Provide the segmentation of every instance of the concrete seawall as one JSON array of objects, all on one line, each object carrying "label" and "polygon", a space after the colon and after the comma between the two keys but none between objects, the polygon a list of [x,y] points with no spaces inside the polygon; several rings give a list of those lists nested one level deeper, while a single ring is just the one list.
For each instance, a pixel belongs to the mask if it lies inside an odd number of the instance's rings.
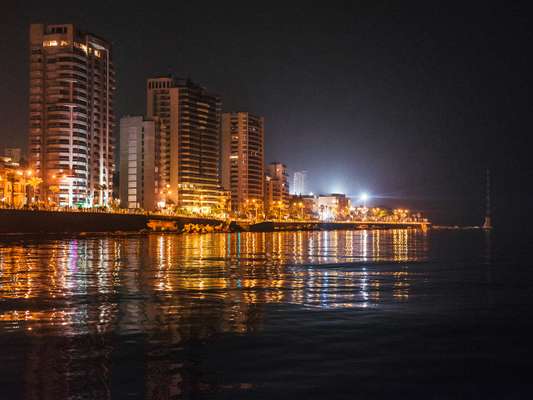
[{"label": "concrete seawall", "polygon": [[149,229],[149,224],[161,222],[173,222],[173,231],[182,231],[187,224],[194,224],[209,226],[220,226],[223,221],[202,218],[184,217],[174,217],[158,215],[130,214],[95,212],[78,212],[44,211],[9,209],[0,209],[0,234],[23,234],[56,233],[103,232],[114,232],[118,231],[133,232]]},{"label": "concrete seawall", "polygon": [[273,232],[277,231],[306,230],[344,230],[367,229],[390,229],[413,228],[425,229],[429,227],[429,223],[408,222],[402,223],[358,222],[282,221],[268,221],[252,224],[242,224],[235,222],[228,224],[223,221],[205,218],[151,214],[137,214],[93,212],[41,211],[13,209],[0,209],[0,234],[76,233],[85,232],[137,232],[145,230],[163,230],[173,232],[237,231]]},{"label": "concrete seawall", "polygon": [[256,224],[250,225],[248,230],[258,232],[308,230],[348,230],[371,229],[404,229],[408,228],[419,229],[428,229],[432,224],[425,222],[372,222],[368,221],[356,222],[332,222],[310,221],[265,221]]}]

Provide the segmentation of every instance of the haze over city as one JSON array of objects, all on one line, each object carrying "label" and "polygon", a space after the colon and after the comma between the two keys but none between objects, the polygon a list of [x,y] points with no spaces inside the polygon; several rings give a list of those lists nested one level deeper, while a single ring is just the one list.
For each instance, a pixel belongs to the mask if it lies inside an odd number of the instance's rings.
[{"label": "haze over city", "polygon": [[[523,134],[531,125],[526,105],[529,95],[522,74],[530,67],[529,60],[522,56],[522,46],[529,37],[526,33],[526,19],[517,2],[507,8],[462,6],[460,12],[453,6],[436,8],[424,3],[397,6],[384,2],[339,2],[337,7],[292,5],[236,7],[227,13],[225,5],[181,4],[148,10],[134,6],[106,5],[105,9],[86,4],[57,3],[56,8],[37,2],[33,4],[10,2],[3,15],[2,36],[11,38],[0,45],[5,57],[0,67],[3,74],[0,115],[3,121],[0,137],[5,146],[25,146],[27,133],[27,94],[27,67],[28,56],[27,33],[29,22],[74,22],[112,41],[117,75],[116,116],[144,113],[146,78],[163,73],[192,78],[221,96],[223,110],[250,110],[265,117],[265,160],[286,162],[291,172],[306,168],[310,192],[371,193],[377,203],[393,203],[427,211],[429,216],[441,223],[481,223],[484,206],[484,170],[492,168],[495,214],[525,206],[523,180],[531,176],[531,168],[524,164],[530,139]],[[514,154],[511,159],[501,159],[501,153]]]}]

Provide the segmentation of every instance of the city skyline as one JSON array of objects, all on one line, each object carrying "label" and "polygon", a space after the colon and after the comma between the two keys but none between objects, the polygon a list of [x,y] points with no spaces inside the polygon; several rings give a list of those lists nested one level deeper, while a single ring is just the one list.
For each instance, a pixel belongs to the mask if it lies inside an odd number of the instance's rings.
[{"label": "city skyline", "polygon": [[[240,35],[247,23],[239,21],[240,11],[227,22],[218,21],[209,29],[205,23],[192,25],[186,21],[179,27],[169,25],[172,9],[160,20],[161,31],[151,27],[137,31],[131,28],[152,17],[153,11],[128,9],[116,16],[121,23],[112,24],[93,11],[96,7],[82,6],[82,10],[64,7],[51,10],[39,3],[24,10],[18,5],[10,6],[11,21],[2,24],[3,36],[13,39],[2,44],[2,52],[13,54],[3,62],[2,72],[8,76],[2,94],[10,93],[10,102],[3,98],[2,118],[5,122],[0,141],[4,147],[24,147],[26,96],[12,89],[27,86],[27,74],[23,72],[28,50],[24,35],[30,22],[74,22],[111,40],[116,49],[115,63],[122,77],[117,83],[116,116],[144,114],[145,80],[151,76],[173,72],[199,81],[224,97],[224,111],[244,109],[264,115],[269,136],[265,144],[265,160],[284,160],[291,171],[306,169],[312,177],[310,191],[324,193],[342,191],[352,195],[367,191],[378,201],[393,201],[409,207],[426,210],[433,220],[454,223],[479,223],[484,207],[484,169],[492,164],[495,220],[508,210],[516,217],[519,209],[528,207],[529,189],[520,184],[532,172],[527,163],[527,139],[524,135],[529,125],[523,103],[511,99],[526,99],[521,77],[527,63],[509,61],[518,58],[524,21],[515,10],[463,8],[464,18],[457,16],[453,7],[441,7],[438,18],[433,7],[417,5],[399,9],[380,3],[369,7],[344,4],[335,9],[308,8],[299,23],[308,27],[316,24],[323,10],[329,22],[321,22],[324,28],[300,33],[290,24],[301,11],[294,5],[281,16],[273,10],[250,10],[260,23],[248,38]],[[267,51],[258,52],[248,45],[246,53],[235,53],[239,46],[260,43]],[[217,7],[208,13],[206,21],[213,23]],[[394,37],[389,33],[406,25],[402,35]],[[199,8],[188,4],[185,9],[193,15]],[[132,63],[128,60],[144,56],[145,63]],[[217,43],[224,41],[232,44],[218,50]],[[497,21],[506,22],[507,30],[501,30]],[[512,161],[500,156],[514,153]],[[476,15],[476,25],[466,23]],[[499,52],[504,57],[495,58],[493,52]],[[448,24],[455,26],[453,32],[447,29]],[[292,39],[275,40],[283,35]],[[505,86],[497,75],[503,74]],[[342,65],[353,67],[348,72]]]}]

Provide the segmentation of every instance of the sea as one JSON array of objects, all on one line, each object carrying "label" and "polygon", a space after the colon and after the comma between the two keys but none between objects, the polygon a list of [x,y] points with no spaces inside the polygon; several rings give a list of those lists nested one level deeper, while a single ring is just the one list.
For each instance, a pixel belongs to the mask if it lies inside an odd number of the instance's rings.
[{"label": "sea", "polygon": [[533,259],[531,242],[527,237],[477,229],[314,231],[257,233],[163,234],[48,236],[13,236],[0,238],[0,399],[382,399],[525,399],[533,397],[532,359],[533,321]]}]

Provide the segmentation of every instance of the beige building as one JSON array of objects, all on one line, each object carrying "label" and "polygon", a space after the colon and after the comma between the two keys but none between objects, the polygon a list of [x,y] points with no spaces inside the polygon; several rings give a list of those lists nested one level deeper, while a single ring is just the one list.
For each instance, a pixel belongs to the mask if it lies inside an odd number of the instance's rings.
[{"label": "beige building", "polygon": [[275,162],[268,165],[265,177],[265,198],[264,202],[265,206],[265,213],[267,217],[272,216],[279,218],[287,214],[289,202],[289,189],[287,167],[282,163]]},{"label": "beige building", "polygon": [[254,208],[253,212],[263,213],[264,187],[264,118],[256,116],[247,112],[233,112],[222,114],[222,184],[225,190],[231,191],[231,203],[233,212],[247,212]]},{"label": "beige building", "polygon": [[155,210],[156,206],[155,181],[155,138],[157,134],[158,125],[152,120],[147,120],[140,116],[127,116],[120,119],[120,204],[122,208],[132,209],[141,208],[145,210]]},{"label": "beige building", "polygon": [[160,202],[162,198],[175,204],[179,209],[195,213],[208,213],[220,207],[223,195],[220,178],[220,146],[221,98],[189,80],[162,77],[147,79],[147,117],[158,121],[160,125],[159,133],[156,139],[156,187]]},{"label": "beige building", "polygon": [[155,160],[155,166],[156,172],[155,185],[156,193],[165,190],[166,185],[170,184],[170,136],[171,123],[170,106],[170,91],[176,86],[175,81],[172,77],[148,78],[146,91],[147,93],[147,110],[146,114],[148,118],[152,119],[159,125],[157,134],[155,140],[156,145]]},{"label": "beige building", "polygon": [[47,200],[53,192],[60,205],[106,205],[111,201],[114,167],[112,131],[114,127],[113,102],[115,87],[115,76],[112,60],[110,43],[100,37],[81,31],[72,24],[53,25],[31,24],[30,29],[29,161],[31,169],[44,181],[39,190],[40,200]]},{"label": "beige building", "polygon": [[27,190],[29,176],[27,171],[22,170],[17,162],[14,162],[10,157],[4,156],[0,156],[0,206],[21,207],[28,203],[26,194]]}]

